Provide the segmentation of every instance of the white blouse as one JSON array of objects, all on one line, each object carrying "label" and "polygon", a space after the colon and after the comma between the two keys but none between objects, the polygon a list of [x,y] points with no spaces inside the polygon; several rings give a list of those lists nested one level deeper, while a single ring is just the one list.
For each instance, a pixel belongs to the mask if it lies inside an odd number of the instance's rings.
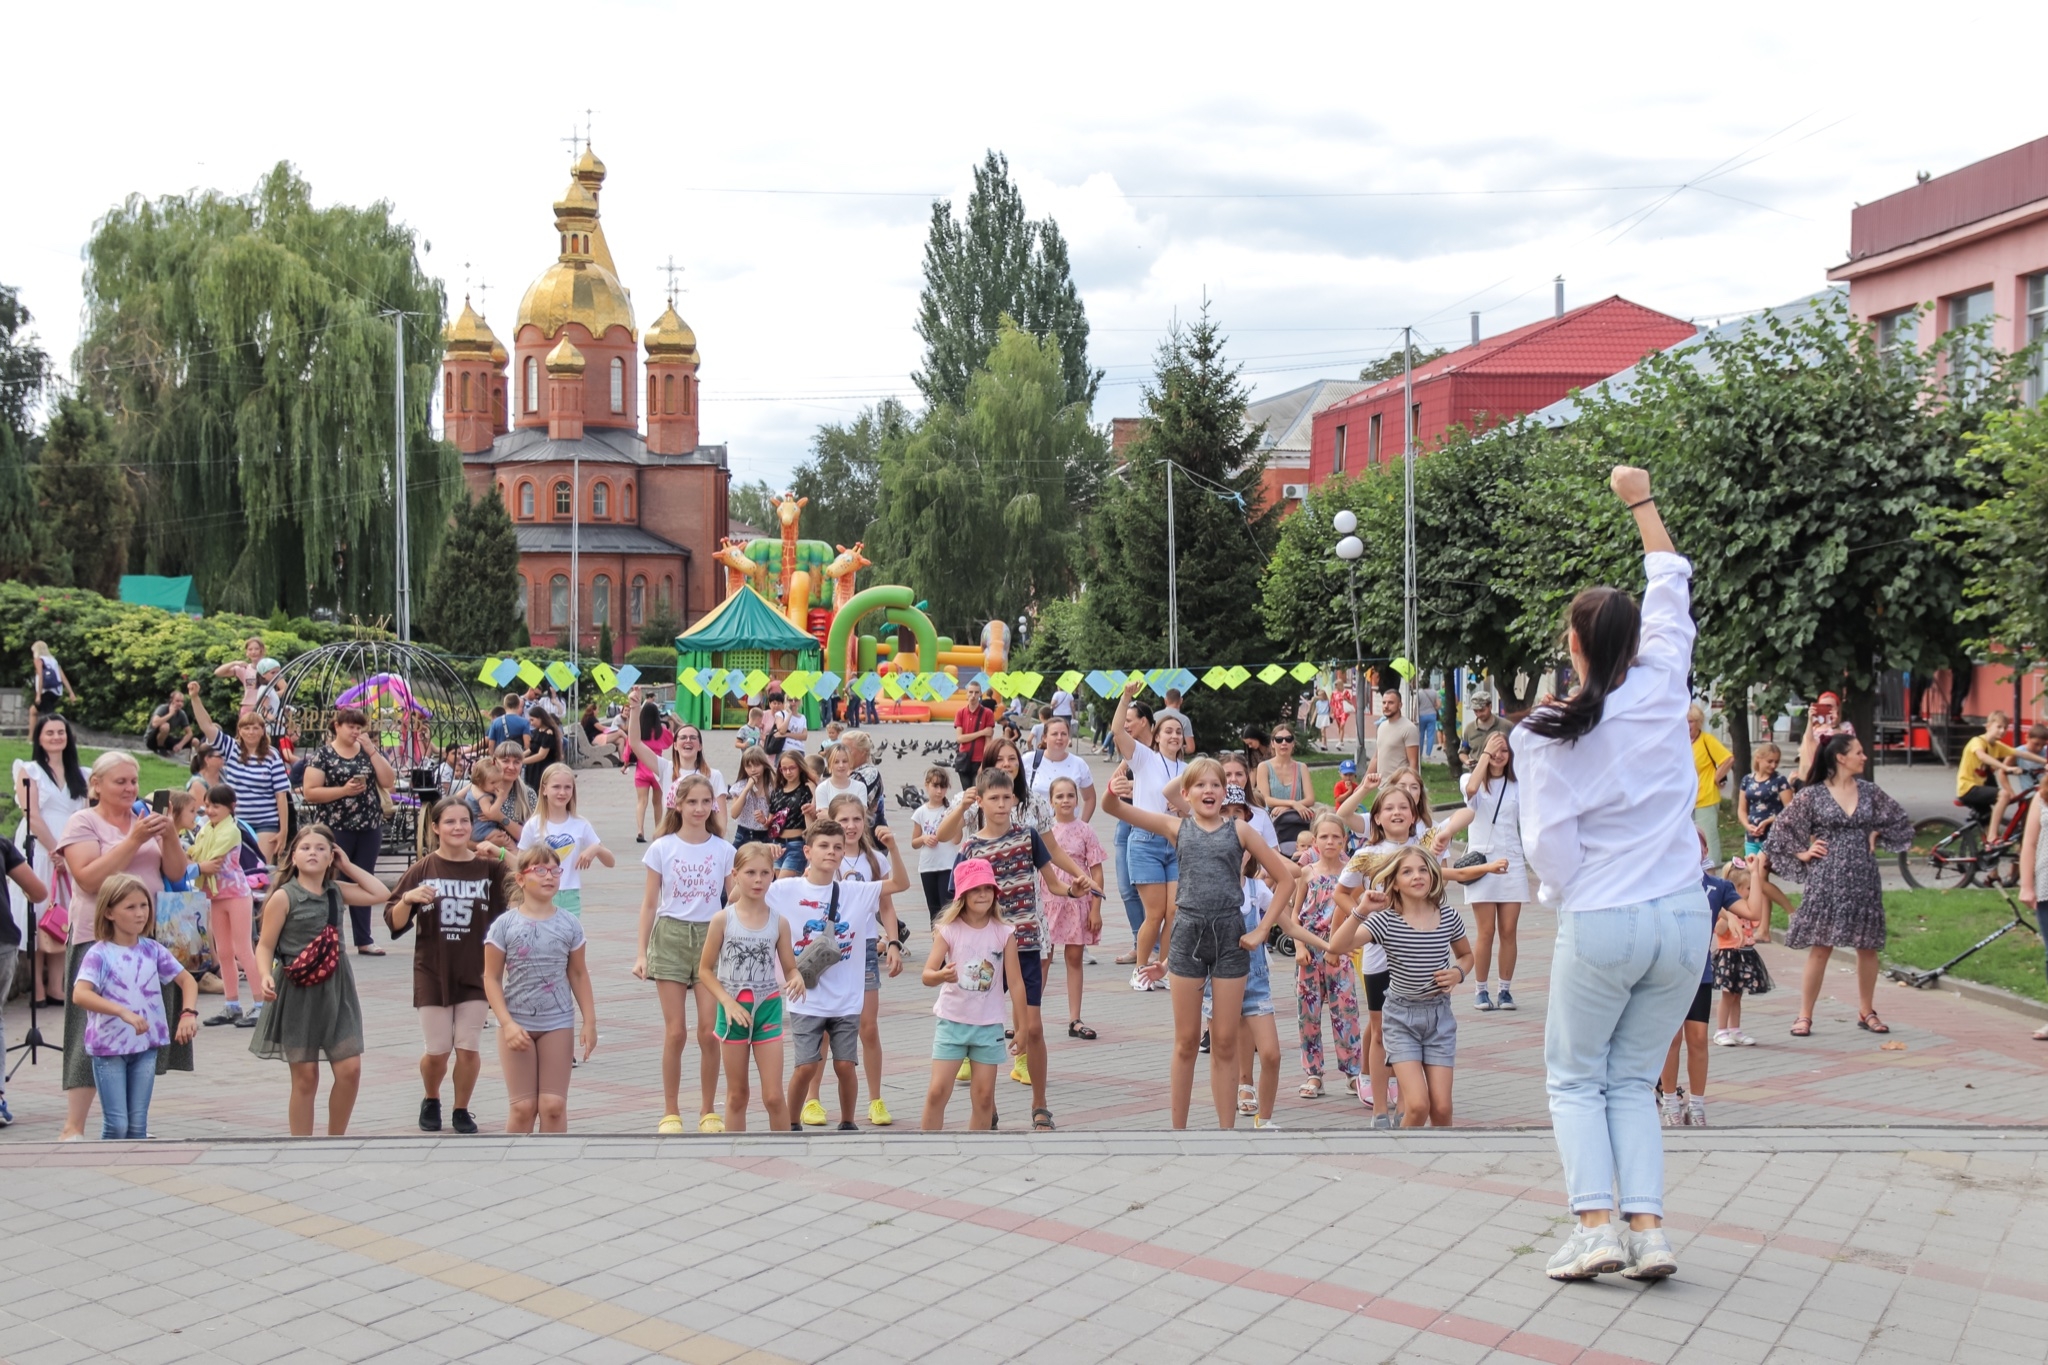
[{"label": "white blouse", "polygon": [[1540,879],[1539,900],[1563,910],[1591,910],[1638,904],[1698,887],[1701,855],[1692,811],[1699,791],[1687,726],[1688,680],[1696,631],[1690,615],[1690,561],[1672,552],[1653,552],[1643,558],[1648,585],[1642,599],[1639,653],[1622,684],[1608,695],[1600,723],[1574,742],[1544,738],[1519,725],[1510,736],[1520,788],[1520,827],[1525,861]]}]

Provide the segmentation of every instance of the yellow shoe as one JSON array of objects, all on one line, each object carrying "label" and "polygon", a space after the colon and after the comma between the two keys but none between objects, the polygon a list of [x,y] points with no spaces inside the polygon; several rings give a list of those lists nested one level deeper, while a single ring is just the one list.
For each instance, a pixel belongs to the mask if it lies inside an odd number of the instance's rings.
[{"label": "yellow shoe", "polygon": [[1030,1085],[1031,1079],[1028,1071],[1027,1060],[1024,1056],[1020,1055],[1015,1058],[1010,1075],[1012,1080],[1025,1085]]},{"label": "yellow shoe", "polygon": [[657,1127],[657,1134],[664,1136],[673,1136],[684,1135],[686,1130],[680,1115],[671,1114],[662,1118]]},{"label": "yellow shoe", "polygon": [[967,1081],[971,1080],[972,1071],[971,1064],[968,1060],[963,1059],[957,1076],[957,1080],[962,1081]]},{"label": "yellow shoe", "polygon": [[800,1117],[802,1125],[822,1127],[827,1124],[827,1115],[820,1101],[814,1099],[806,1101],[801,1110]]},{"label": "yellow shoe", "polygon": [[721,1134],[726,1130],[722,1117],[714,1112],[701,1116],[698,1126],[699,1134]]},{"label": "yellow shoe", "polygon": [[893,1119],[884,1102],[879,1098],[870,1102],[868,1112],[871,1125],[878,1126],[889,1126],[893,1124]]}]

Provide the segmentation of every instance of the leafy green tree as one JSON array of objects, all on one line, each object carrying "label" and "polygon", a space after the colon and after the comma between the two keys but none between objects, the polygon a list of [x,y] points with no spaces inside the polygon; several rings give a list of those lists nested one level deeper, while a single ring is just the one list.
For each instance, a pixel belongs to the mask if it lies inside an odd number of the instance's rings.
[{"label": "leafy green tree", "polygon": [[[1280,523],[1277,544],[1261,583],[1259,612],[1276,648],[1286,655],[1318,661],[1348,662],[1354,657],[1353,624],[1347,587],[1355,581],[1359,614],[1358,650],[1367,661],[1387,660],[1400,652],[1402,637],[1402,542],[1403,494],[1399,466],[1371,466],[1355,475],[1338,475],[1316,488],[1297,513]],[[1336,557],[1332,518],[1343,509],[1354,513],[1365,552],[1354,571]]]},{"label": "leafy green tree", "polygon": [[924,262],[924,281],[916,330],[926,346],[924,368],[912,376],[931,409],[946,404],[966,406],[970,381],[999,341],[1005,316],[1032,336],[1057,340],[1064,385],[1064,403],[1091,408],[1103,373],[1089,368],[1087,354],[1088,324],[1084,306],[1072,279],[1067,247],[1053,219],[1028,219],[1004,156],[991,150],[976,170],[963,221],[954,219],[951,201],[934,200]]},{"label": "leafy green tree", "polygon": [[1971,573],[1964,589],[1968,602],[1961,619],[1974,631],[1965,645],[1976,653],[2005,655],[2013,663],[2032,665],[2048,658],[2048,408],[2031,406],[1990,415],[1972,441],[1963,462],[1964,473],[1990,495],[1975,506],[1936,517],[1934,531],[1951,539]]},{"label": "leafy green tree", "polygon": [[765,531],[776,526],[774,508],[778,493],[764,478],[730,485],[728,492],[728,514],[730,520],[742,522],[758,530]]},{"label": "leafy green tree", "polygon": [[903,406],[894,399],[886,399],[860,413],[851,423],[822,425],[814,436],[811,454],[796,470],[790,488],[799,498],[808,498],[801,526],[804,536],[836,546],[850,546],[871,537],[879,513],[883,448],[900,447],[910,434],[911,422]]},{"label": "leafy green tree", "polygon": [[[1246,427],[1247,391],[1238,368],[1224,359],[1224,340],[1206,308],[1191,327],[1174,330],[1158,350],[1154,377],[1145,392],[1146,432],[1126,449],[1122,478],[1110,480],[1093,526],[1094,554],[1087,570],[1082,645],[1090,667],[1125,667],[1167,660],[1166,478],[1171,464],[1177,565],[1179,658],[1198,675],[1213,664],[1256,663],[1274,656],[1260,613],[1261,581],[1278,532],[1275,511],[1264,503],[1259,429]],[[1247,721],[1272,719],[1287,707],[1296,684],[1270,688],[1253,682],[1233,691],[1198,689],[1185,699],[1200,742],[1234,731]]]},{"label": "leafy green tree", "polygon": [[443,538],[429,578],[429,589],[422,599],[418,625],[421,635],[458,655],[477,656],[498,653],[519,646],[519,553],[515,528],[500,498],[488,492],[479,497],[466,496],[454,506],[451,524]]},{"label": "leafy green tree", "polygon": [[68,396],[61,399],[46,431],[35,479],[39,507],[54,544],[68,549],[74,583],[110,597],[119,596],[119,581],[126,568],[129,540],[138,517],[135,496],[114,447],[113,424],[105,412],[86,400]]},{"label": "leafy green tree", "polygon": [[141,471],[140,559],[152,572],[191,573],[208,604],[265,615],[278,605],[300,615],[315,601],[374,618],[394,603],[393,310],[405,313],[406,416],[414,601],[419,595],[463,477],[453,445],[432,440],[426,421],[445,308],[440,285],[420,269],[413,230],[394,220],[390,205],[314,207],[311,187],[282,162],[248,195],[134,196],[100,220],[86,249],[86,317],[78,364],[83,394],[116,417],[115,437],[122,463]]},{"label": "leafy green tree", "polygon": [[54,543],[36,501],[30,446],[29,418],[45,391],[51,374],[48,357],[27,328],[32,319],[14,288],[0,284],[0,580],[69,583],[69,568],[61,549]]},{"label": "leafy green tree", "polygon": [[1106,440],[1089,424],[1086,405],[1068,401],[1059,342],[1006,325],[982,369],[973,376],[963,408],[941,403],[904,440],[882,444],[880,517],[873,537],[875,562],[929,600],[932,619],[954,638],[976,639],[983,624],[1072,591],[1082,512],[1073,489],[1097,482],[1108,459]]},{"label": "leafy green tree", "polygon": [[33,315],[21,302],[17,288],[0,284],[0,422],[21,442],[28,434],[31,416],[47,387],[51,373],[49,360],[34,334],[27,331]]},{"label": "leafy green tree", "polygon": [[[1403,350],[1397,345],[1389,355],[1362,368],[1359,375],[1361,381],[1372,384],[1403,376],[1404,371]],[[1448,348],[1438,347],[1425,351],[1415,347],[1411,343],[1407,352],[1412,359],[1412,366],[1417,368],[1430,361],[1448,354]]]},{"label": "leafy green tree", "polygon": [[673,610],[651,599],[645,607],[641,625],[637,628],[637,649],[628,653],[627,662],[639,662],[632,656],[649,647],[656,647],[667,651],[673,664],[673,640],[683,629],[682,623]]},{"label": "leafy green tree", "polygon": [[608,620],[600,623],[596,645],[596,655],[599,660],[609,664],[615,662],[615,650],[611,624]]}]

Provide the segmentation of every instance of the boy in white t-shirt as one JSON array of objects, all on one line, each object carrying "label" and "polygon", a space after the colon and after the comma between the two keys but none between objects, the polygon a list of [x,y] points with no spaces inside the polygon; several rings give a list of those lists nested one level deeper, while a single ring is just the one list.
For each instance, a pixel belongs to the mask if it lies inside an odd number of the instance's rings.
[{"label": "boy in white t-shirt", "polygon": [[[905,891],[909,884],[906,860],[894,857],[887,882],[842,882],[837,880],[845,849],[843,827],[828,819],[812,820],[805,833],[806,872],[800,877],[783,878],[770,885],[766,900],[790,924],[793,950],[799,959],[812,942],[832,934],[840,957],[809,985],[803,998],[789,1002],[786,1015],[796,1041],[795,1068],[789,1080],[787,1101],[792,1117],[798,1112],[814,1076],[819,1073],[828,1034],[840,1101],[839,1131],[857,1131],[854,1114],[858,1096],[857,1062],[860,1020],[865,992],[864,940],[880,935],[878,916],[882,895]],[[900,945],[891,937],[878,942],[878,952],[895,955],[889,962],[900,969]],[[801,1122],[792,1122],[792,1130],[801,1131]]]}]

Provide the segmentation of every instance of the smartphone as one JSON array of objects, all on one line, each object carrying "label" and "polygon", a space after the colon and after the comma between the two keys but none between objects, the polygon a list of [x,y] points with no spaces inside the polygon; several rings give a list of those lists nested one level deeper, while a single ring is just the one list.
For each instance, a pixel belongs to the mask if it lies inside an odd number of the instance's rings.
[{"label": "smartphone", "polygon": [[151,793],[149,800],[150,805],[153,812],[160,815],[166,813],[170,794],[169,789],[157,789]]}]

